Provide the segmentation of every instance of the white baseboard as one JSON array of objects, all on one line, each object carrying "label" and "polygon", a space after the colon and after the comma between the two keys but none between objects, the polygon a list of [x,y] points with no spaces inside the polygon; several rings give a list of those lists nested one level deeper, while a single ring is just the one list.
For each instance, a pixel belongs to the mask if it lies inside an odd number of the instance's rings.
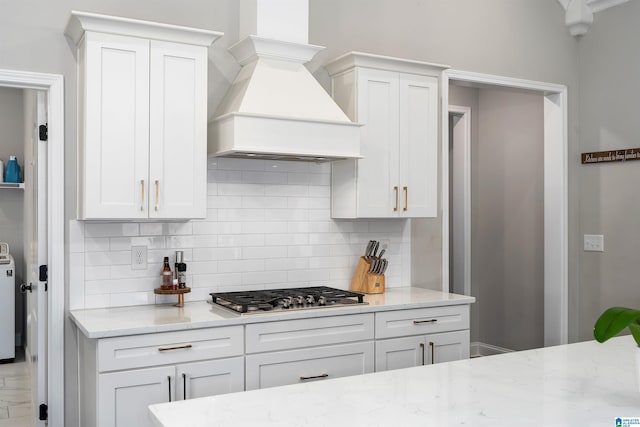
[{"label": "white baseboard", "polygon": [[488,356],[512,352],[515,351],[509,349],[480,342],[472,342],[470,345],[470,357]]}]

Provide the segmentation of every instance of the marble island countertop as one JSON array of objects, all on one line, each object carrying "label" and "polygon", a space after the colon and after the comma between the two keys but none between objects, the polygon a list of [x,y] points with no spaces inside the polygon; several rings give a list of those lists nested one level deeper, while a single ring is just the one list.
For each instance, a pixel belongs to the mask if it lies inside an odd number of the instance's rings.
[{"label": "marble island countertop", "polygon": [[305,310],[244,315],[239,315],[215,306],[206,301],[188,302],[181,308],[168,304],[80,310],[70,311],[70,318],[88,338],[99,338],[212,327],[264,322],[318,317],[332,315],[341,315],[414,308],[433,307],[460,304],[470,304],[476,300],[472,297],[412,287],[386,289],[385,293],[365,296],[366,305]]},{"label": "marble island countertop", "polygon": [[158,427],[213,427],[255,425],[272,427],[297,426],[451,426],[455,425],[484,426],[615,426],[615,417],[640,417],[640,398],[635,357],[636,345],[630,336],[615,338],[603,344],[593,341],[392,371],[181,401],[150,406],[150,416]]}]

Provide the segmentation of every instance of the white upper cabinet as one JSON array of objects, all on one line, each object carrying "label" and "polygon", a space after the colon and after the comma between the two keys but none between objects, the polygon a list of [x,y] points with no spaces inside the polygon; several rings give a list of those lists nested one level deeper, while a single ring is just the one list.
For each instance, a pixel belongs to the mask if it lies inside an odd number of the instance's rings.
[{"label": "white upper cabinet", "polygon": [[360,53],[349,53],[331,62],[326,67],[332,78],[332,96],[352,120],[363,124],[361,150],[363,159],[338,161],[332,164],[332,218],[416,218],[437,216],[438,184],[438,160],[439,78],[444,66]]},{"label": "white upper cabinet", "polygon": [[221,33],[73,11],[66,32],[78,45],[78,215],[80,219],[181,219],[202,218],[206,216],[207,98],[207,48]]}]

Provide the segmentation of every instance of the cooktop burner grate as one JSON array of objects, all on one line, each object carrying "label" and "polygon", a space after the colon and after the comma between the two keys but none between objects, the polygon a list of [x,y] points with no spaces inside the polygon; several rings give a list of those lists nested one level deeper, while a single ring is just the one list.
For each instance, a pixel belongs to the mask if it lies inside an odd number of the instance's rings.
[{"label": "cooktop burner grate", "polygon": [[331,307],[358,304],[368,304],[363,300],[364,294],[323,286],[311,287],[234,292],[218,293],[210,293],[213,303],[229,309],[239,313],[256,313],[274,311],[279,311]]}]

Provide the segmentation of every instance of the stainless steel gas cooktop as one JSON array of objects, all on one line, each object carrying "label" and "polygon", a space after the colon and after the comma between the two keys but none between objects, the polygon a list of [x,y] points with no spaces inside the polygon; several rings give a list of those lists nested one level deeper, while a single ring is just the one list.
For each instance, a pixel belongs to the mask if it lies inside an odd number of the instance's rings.
[{"label": "stainless steel gas cooktop", "polygon": [[310,287],[283,289],[247,291],[242,292],[210,293],[214,304],[241,314],[252,314],[279,311],[297,310],[356,305],[364,305],[369,304],[363,300],[364,294],[322,286],[317,287]]}]

